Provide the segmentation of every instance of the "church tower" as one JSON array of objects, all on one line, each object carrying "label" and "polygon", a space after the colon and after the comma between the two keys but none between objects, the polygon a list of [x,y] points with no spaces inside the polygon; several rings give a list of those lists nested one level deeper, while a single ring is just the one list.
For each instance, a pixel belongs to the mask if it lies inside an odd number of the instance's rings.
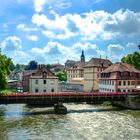
[{"label": "church tower", "polygon": [[85,57],[83,49],[82,51],[81,58],[81,62],[85,62]]}]

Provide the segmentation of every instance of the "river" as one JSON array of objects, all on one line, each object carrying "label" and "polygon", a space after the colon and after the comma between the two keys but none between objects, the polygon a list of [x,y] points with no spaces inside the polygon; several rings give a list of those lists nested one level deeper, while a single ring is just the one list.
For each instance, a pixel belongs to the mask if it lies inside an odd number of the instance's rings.
[{"label": "river", "polygon": [[97,106],[93,105],[81,104],[65,104],[69,112],[65,115],[57,115],[52,113],[50,108],[32,108],[25,105],[0,105],[0,140],[140,140],[140,111],[124,110],[118,108],[110,107]]}]

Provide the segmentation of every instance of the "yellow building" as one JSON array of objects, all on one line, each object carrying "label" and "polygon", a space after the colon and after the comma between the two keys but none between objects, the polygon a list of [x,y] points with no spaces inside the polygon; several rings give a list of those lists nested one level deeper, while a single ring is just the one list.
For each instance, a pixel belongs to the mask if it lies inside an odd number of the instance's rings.
[{"label": "yellow building", "polygon": [[68,82],[72,82],[74,80],[72,79],[79,78],[83,78],[84,76],[84,68],[82,67],[84,67],[86,63],[85,60],[84,52],[82,49],[81,60],[79,61],[74,61],[76,62],[69,66],[71,67],[68,67],[68,65],[66,70],[67,74],[67,80]]},{"label": "yellow building", "polygon": [[99,91],[99,86],[98,73],[104,70],[111,65],[112,65],[112,62],[110,60],[106,59],[97,58],[93,58],[83,67],[84,69],[84,91],[89,91],[87,92],[94,91]]}]

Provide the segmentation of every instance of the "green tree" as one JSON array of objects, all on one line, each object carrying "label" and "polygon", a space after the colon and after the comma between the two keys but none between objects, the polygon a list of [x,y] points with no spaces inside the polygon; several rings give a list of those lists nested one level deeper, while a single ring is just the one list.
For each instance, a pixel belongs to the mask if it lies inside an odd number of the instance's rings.
[{"label": "green tree", "polygon": [[32,62],[31,60],[27,66],[26,66],[25,70],[33,70],[37,69],[37,67],[38,63],[34,60],[32,60]]},{"label": "green tree", "polygon": [[2,55],[1,53],[1,49],[0,51],[0,90],[6,89],[7,85],[7,77],[10,73],[10,70],[13,65],[13,63],[10,57],[9,59],[6,55]]},{"label": "green tree", "polygon": [[49,64],[47,64],[47,69],[51,70],[50,69],[53,67]]},{"label": "green tree", "polygon": [[57,72],[56,75],[60,81],[67,81],[67,77],[66,72]]},{"label": "green tree", "polygon": [[136,52],[132,53],[134,54],[129,54],[121,59],[122,62],[127,63],[133,66],[137,69],[140,70],[140,53]]}]

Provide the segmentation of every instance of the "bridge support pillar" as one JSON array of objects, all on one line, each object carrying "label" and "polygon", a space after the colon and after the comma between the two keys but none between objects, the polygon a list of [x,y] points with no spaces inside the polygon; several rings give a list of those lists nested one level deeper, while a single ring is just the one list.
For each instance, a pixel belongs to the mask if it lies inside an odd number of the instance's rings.
[{"label": "bridge support pillar", "polygon": [[60,102],[54,105],[54,112],[57,114],[66,114],[67,112],[67,108],[63,105],[64,104]]}]

